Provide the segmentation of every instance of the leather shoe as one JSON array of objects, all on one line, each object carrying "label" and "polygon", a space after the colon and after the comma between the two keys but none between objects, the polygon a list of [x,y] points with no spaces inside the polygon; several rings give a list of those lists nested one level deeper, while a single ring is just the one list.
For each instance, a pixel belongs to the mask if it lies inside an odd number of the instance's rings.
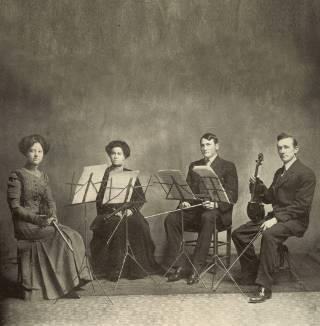
[{"label": "leather shoe", "polygon": [[272,293],[271,289],[268,289],[264,287],[260,287],[257,293],[253,296],[249,298],[248,302],[251,303],[261,303],[272,297]]},{"label": "leather shoe", "polygon": [[179,280],[183,278],[183,272],[182,267],[178,267],[175,271],[167,276],[167,282],[174,282]]},{"label": "leather shoe", "polygon": [[73,291],[71,291],[65,295],[64,294],[64,298],[71,299],[80,299],[80,295],[76,292],[72,290]]},{"label": "leather shoe", "polygon": [[188,286],[189,285],[192,285],[198,283],[200,279],[198,273],[197,274],[194,270],[190,275],[187,281]]},{"label": "leather shoe", "polygon": [[86,280],[80,279],[79,282],[78,286],[75,287],[75,288],[76,291],[81,290],[85,290],[81,288],[87,284],[88,283],[92,281],[90,280]]}]

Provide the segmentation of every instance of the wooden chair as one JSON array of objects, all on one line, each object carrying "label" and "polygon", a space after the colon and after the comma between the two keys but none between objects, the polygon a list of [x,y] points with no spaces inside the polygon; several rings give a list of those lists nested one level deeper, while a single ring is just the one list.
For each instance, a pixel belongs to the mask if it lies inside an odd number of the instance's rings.
[{"label": "wooden chair", "polygon": [[[218,255],[221,259],[225,259],[226,264],[224,265],[228,268],[230,266],[231,256],[231,242],[232,225],[231,225],[220,231],[217,230],[213,232],[212,238],[210,246],[210,250],[212,250],[212,254],[209,253],[209,257],[212,256]],[[196,247],[197,240],[187,240],[186,242],[186,246],[192,247]],[[226,240],[224,241],[218,239],[219,233],[221,233],[222,232],[226,232]],[[188,232],[197,233],[197,231],[193,229],[186,229],[183,231]],[[225,253],[221,255],[219,248],[225,246]]]},{"label": "wooden chair", "polygon": [[21,286],[23,299],[27,300],[31,300],[32,292],[31,288],[32,280],[32,263],[33,259],[32,255],[33,247],[37,242],[34,240],[17,240],[17,255],[18,271],[17,280],[19,285]]},{"label": "wooden chair", "polygon": [[305,285],[304,284],[301,280],[299,276],[293,263],[292,257],[287,246],[284,244],[279,244],[278,247],[279,258],[278,267],[279,272],[281,271],[288,272],[293,280],[298,283],[301,288],[306,289]]}]

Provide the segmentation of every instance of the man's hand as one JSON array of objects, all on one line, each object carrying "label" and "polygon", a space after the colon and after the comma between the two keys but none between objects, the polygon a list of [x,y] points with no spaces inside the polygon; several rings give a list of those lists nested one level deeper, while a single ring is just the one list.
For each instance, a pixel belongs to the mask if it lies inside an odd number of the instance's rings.
[{"label": "man's hand", "polygon": [[53,216],[51,218],[50,216],[47,220],[47,225],[51,225],[53,221],[54,222],[57,222],[57,218]]},{"label": "man's hand", "polygon": [[255,184],[257,180],[254,176],[251,176],[249,180],[250,184]]},{"label": "man's hand", "polygon": [[190,203],[185,201],[186,202],[182,202],[180,205],[180,208],[184,209],[182,208],[188,208],[192,205]]},{"label": "man's hand", "polygon": [[262,180],[259,178],[258,177],[256,178],[253,176],[251,176],[249,180],[249,187],[250,193],[252,193],[255,186],[255,195],[259,196],[263,196],[263,195],[265,191],[265,186]]},{"label": "man's hand", "polygon": [[207,209],[211,209],[209,210],[213,209],[218,208],[218,203],[216,202],[206,201],[205,200],[202,204],[203,207]]},{"label": "man's hand", "polygon": [[264,231],[268,229],[269,228],[270,228],[277,223],[277,220],[274,216],[273,218],[264,222],[260,227],[260,230],[261,228],[263,232]]}]

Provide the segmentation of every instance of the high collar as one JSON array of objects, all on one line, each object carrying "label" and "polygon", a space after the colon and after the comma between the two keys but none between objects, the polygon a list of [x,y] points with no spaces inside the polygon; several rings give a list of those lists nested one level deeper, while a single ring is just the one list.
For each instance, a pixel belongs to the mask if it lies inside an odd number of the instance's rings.
[{"label": "high collar", "polygon": [[125,170],[124,166],[119,166],[121,167],[112,165],[110,167],[110,172],[121,172]]},{"label": "high collar", "polygon": [[215,161],[218,156],[218,154],[215,155],[208,159],[204,158],[204,161],[206,165],[211,166],[214,161]]},{"label": "high collar", "polygon": [[34,172],[39,171],[38,166],[39,165],[33,165],[29,163],[26,163],[24,166],[24,168],[28,170],[29,171],[30,171]]},{"label": "high collar", "polygon": [[291,166],[297,161],[297,159],[295,156],[293,159],[288,162],[284,164],[284,171],[288,171]]}]

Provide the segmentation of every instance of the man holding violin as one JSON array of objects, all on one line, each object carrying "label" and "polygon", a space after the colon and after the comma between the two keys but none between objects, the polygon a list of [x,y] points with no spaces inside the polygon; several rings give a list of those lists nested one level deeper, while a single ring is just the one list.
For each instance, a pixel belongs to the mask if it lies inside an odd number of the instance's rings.
[{"label": "man holding violin", "polygon": [[[194,270],[189,274],[187,282],[190,285],[199,282],[199,275],[206,262],[214,227],[214,219],[216,222],[216,226],[219,231],[223,230],[232,223],[232,216],[233,204],[226,203],[217,203],[206,200],[199,207],[200,200],[193,200],[195,201],[181,202],[180,207],[185,209],[183,215],[185,230],[191,229],[198,232],[197,244],[193,256],[192,262],[197,272]],[[203,158],[190,164],[187,178],[187,182],[194,194],[200,194],[201,180],[199,176],[193,169],[196,166],[208,165],[214,170],[231,200],[234,204],[238,198],[238,179],[236,169],[234,163],[225,160],[219,157],[218,152],[219,148],[219,144],[217,136],[211,133],[206,133],[200,139],[200,148]],[[165,221],[165,227],[168,243],[168,250],[167,263],[170,267],[178,255],[180,246],[182,229],[180,212],[173,212],[168,215]],[[177,281],[188,274],[186,270],[181,265],[183,263],[178,261],[171,272],[168,277],[169,282]],[[198,207],[190,207],[194,205]]]},{"label": "man holding violin", "polygon": [[[313,198],[316,182],[315,175],[313,171],[302,163],[296,156],[299,150],[297,141],[293,136],[283,133],[277,137],[277,147],[279,156],[283,163],[282,167],[276,171],[271,185],[268,189],[259,178],[250,177],[250,187],[255,189],[256,193],[265,204],[272,204],[273,210],[261,221],[253,220],[241,226],[232,233],[232,238],[239,256],[241,255],[240,260],[242,276],[239,281],[240,284],[255,284],[259,285],[257,293],[249,299],[249,303],[259,303],[271,298],[272,293],[273,275],[277,265],[278,251],[278,246],[292,236],[302,237],[307,229],[309,222],[309,215]],[[253,244],[249,244],[260,230],[262,235],[260,254],[260,260],[256,257]]]}]

